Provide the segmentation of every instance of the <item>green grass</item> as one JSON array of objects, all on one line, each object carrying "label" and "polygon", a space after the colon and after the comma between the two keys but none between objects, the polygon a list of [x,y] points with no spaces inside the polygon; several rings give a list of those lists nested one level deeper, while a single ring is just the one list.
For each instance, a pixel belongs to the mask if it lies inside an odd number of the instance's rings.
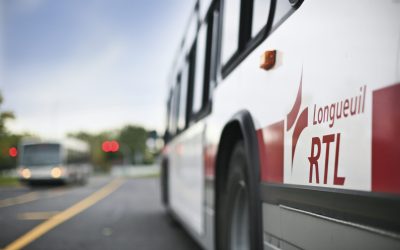
[{"label": "green grass", "polygon": [[19,186],[20,184],[20,183],[16,177],[12,177],[0,176],[0,187],[9,186]]}]

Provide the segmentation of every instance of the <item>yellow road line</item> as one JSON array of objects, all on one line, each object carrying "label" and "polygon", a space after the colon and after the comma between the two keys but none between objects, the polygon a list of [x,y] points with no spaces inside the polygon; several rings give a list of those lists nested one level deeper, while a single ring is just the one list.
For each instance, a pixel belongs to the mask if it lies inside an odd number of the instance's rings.
[{"label": "yellow road line", "polygon": [[123,181],[118,179],[111,182],[102,188],[91,195],[65,210],[61,212],[40,224],[4,248],[4,250],[17,250],[22,248],[26,246],[52,229],[73,217],[82,212],[96,203],[109,195],[122,185]]},{"label": "yellow road line", "polygon": [[20,220],[46,220],[50,218],[59,213],[59,211],[44,211],[42,212],[27,212],[18,214],[17,217]]},{"label": "yellow road line", "polygon": [[5,207],[21,204],[36,200],[40,197],[39,196],[37,192],[31,192],[15,197],[8,198],[6,199],[0,200],[0,208]]}]

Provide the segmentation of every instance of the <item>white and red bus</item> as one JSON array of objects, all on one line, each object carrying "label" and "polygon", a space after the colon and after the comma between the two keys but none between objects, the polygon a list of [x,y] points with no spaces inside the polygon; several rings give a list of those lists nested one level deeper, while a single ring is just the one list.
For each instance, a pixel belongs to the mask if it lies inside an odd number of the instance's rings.
[{"label": "white and red bus", "polygon": [[162,170],[162,197],[167,208],[205,249],[400,249],[400,2],[391,0],[356,0],[338,1],[316,0],[200,0],[195,5],[170,75],[167,108],[166,146],[163,153]]}]

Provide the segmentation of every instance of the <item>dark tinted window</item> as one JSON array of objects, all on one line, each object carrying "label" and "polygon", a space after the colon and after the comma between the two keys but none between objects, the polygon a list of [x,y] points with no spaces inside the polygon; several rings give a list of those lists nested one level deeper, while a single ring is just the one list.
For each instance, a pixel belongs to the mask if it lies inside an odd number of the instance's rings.
[{"label": "dark tinted window", "polygon": [[33,144],[31,145],[25,145],[23,148],[23,152],[21,161],[22,165],[30,167],[37,166],[56,165],[62,163],[60,148],[61,148],[59,144]]},{"label": "dark tinted window", "polygon": [[186,64],[185,64],[181,74],[180,74],[178,78],[179,84],[178,83],[179,93],[179,99],[178,120],[178,130],[181,131],[185,129],[186,125],[186,118],[187,98],[187,90],[188,86],[187,75],[187,68]]},{"label": "dark tinted window", "polygon": [[225,0],[223,8],[223,17],[222,40],[222,64],[225,64],[233,55],[238,49],[239,41],[239,33],[240,25],[239,27],[240,19],[240,12],[241,0]]},{"label": "dark tinted window", "polygon": [[69,149],[67,151],[67,163],[70,164],[80,164],[89,162],[89,156],[88,152],[81,151]]},{"label": "dark tinted window", "polygon": [[205,71],[206,48],[207,36],[207,25],[203,25],[198,34],[197,40],[196,59],[195,79],[194,84],[193,106],[192,111],[194,114],[199,112],[203,106],[203,99],[204,89],[205,77],[204,79]]},{"label": "dark tinted window", "polygon": [[177,108],[178,102],[178,90],[177,86],[175,86],[172,91],[170,115],[169,124],[169,131],[171,135],[175,135],[177,130],[177,112],[178,106]]}]

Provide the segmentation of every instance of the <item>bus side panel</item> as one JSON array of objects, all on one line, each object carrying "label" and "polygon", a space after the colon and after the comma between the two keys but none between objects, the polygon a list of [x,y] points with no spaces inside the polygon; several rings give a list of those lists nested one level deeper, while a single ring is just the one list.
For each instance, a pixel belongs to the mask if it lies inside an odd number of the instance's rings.
[{"label": "bus side panel", "polygon": [[[355,191],[368,193],[372,191],[372,140],[373,94],[381,89],[400,83],[399,66],[400,4],[393,1],[334,1],[308,0],[228,75],[218,86],[214,92],[213,111],[209,121],[208,141],[217,146],[221,129],[235,113],[241,110],[248,110],[254,118],[255,126],[267,148],[269,141],[283,147],[283,158],[272,166],[274,173],[282,173],[284,178],[277,178],[277,184],[331,190]],[[302,225],[318,228],[324,228],[332,241],[340,241],[338,231],[342,230],[354,236],[353,240],[344,241],[351,246],[365,246],[361,240],[375,234],[377,242],[386,241],[389,247],[398,243],[384,233],[380,236],[379,230],[371,230],[343,221],[336,221],[322,217],[317,220],[310,218],[303,212],[288,210],[278,212],[276,224],[282,229],[280,241],[288,243],[288,248],[294,247],[318,249],[304,238],[296,240],[291,226]],[[259,68],[260,57],[265,50],[277,50],[276,65],[268,71]],[[275,124],[282,124],[280,133],[276,134],[267,128]],[[305,220],[304,224],[297,224],[296,219]],[[261,175],[267,177],[261,181],[268,181],[268,172]],[[283,216],[292,216],[293,220],[285,220]],[[389,191],[398,195],[398,189]],[[268,216],[267,212],[264,208],[264,216]],[[268,168],[262,166],[261,172]],[[325,225],[317,225],[322,221]],[[388,116],[391,121],[396,120]],[[264,230],[268,229],[266,223]]]},{"label": "bus side panel", "polygon": [[182,217],[182,219],[189,227],[194,232],[199,236],[204,233],[204,211],[203,207],[204,193],[204,185],[203,152],[203,139],[204,123],[201,122],[191,127],[175,138],[169,145],[169,194],[171,207],[178,216]]},{"label": "bus side panel", "polygon": [[[223,98],[227,100],[226,93],[238,91],[231,96],[241,94],[242,109],[248,109],[255,119],[258,131],[277,123],[284,121],[284,153],[283,166],[274,166],[283,169],[283,183],[329,188],[364,191],[371,191],[372,167],[372,102],[374,93],[379,90],[399,83],[398,68],[398,59],[400,20],[400,5],[392,1],[346,1],[346,8],[339,2],[307,1],[264,42],[246,58],[238,68],[227,79]],[[278,53],[277,63],[273,69],[265,71],[257,67],[261,53],[269,49],[276,49]],[[230,78],[237,78],[236,82],[229,84]],[[386,117],[391,121],[395,121],[394,117]],[[328,5],[330,11],[324,11]],[[399,88],[390,88],[395,92]]]}]

